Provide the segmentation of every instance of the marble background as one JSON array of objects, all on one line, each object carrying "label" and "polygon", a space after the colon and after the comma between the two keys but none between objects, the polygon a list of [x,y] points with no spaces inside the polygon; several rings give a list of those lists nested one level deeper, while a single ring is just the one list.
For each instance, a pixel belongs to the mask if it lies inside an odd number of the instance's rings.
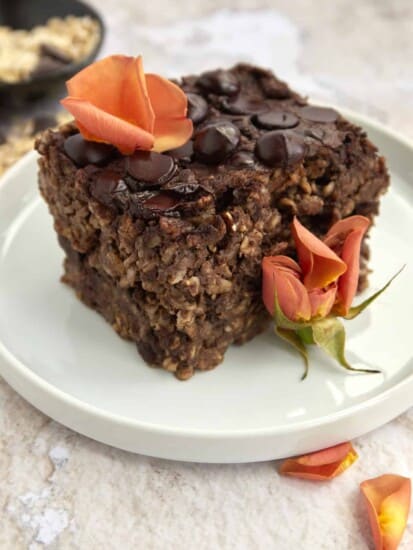
[{"label": "marble background", "polygon": [[[312,484],[278,477],[275,462],[246,465],[204,465],[169,462],[122,452],[84,438],[50,420],[25,402],[0,379],[0,548],[6,550],[75,549],[88,550],[169,549],[193,549],[361,550],[373,547],[358,493],[359,481],[388,471],[413,476],[413,410],[353,443],[363,458],[334,483]],[[244,60],[269,66],[303,93],[317,99],[336,103],[364,112],[413,138],[413,5],[411,0],[312,0],[187,0],[139,2],[132,0],[92,0],[107,20],[108,33],[102,53],[144,53],[146,70],[174,75]],[[412,517],[401,548],[413,548],[413,524]]]}]

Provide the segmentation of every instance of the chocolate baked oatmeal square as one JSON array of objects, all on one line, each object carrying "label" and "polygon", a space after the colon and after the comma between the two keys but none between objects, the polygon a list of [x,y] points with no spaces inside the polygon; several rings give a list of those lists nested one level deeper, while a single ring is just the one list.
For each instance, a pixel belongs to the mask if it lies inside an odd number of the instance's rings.
[{"label": "chocolate baked oatmeal square", "polygon": [[[121,336],[134,342],[146,363],[174,372],[179,379],[188,379],[196,369],[207,370],[220,364],[229,345],[246,342],[265,329],[270,321],[261,297],[261,261],[264,256],[284,254],[294,257],[290,225],[294,215],[315,235],[323,237],[335,222],[350,215],[360,214],[372,220],[378,212],[380,195],[388,188],[389,178],[384,161],[363,130],[345,119],[336,110],[311,105],[267,70],[242,64],[228,70],[218,70],[183,78],[178,84],[188,97],[188,114],[194,125],[193,137],[179,148],[162,153],[138,150],[130,155],[122,155],[114,146],[85,140],[73,123],[45,133],[38,140],[40,190],[50,209],[60,244],[65,252],[63,281],[72,287],[83,302],[101,314]],[[364,288],[367,272],[368,247],[363,243],[359,286]]]}]

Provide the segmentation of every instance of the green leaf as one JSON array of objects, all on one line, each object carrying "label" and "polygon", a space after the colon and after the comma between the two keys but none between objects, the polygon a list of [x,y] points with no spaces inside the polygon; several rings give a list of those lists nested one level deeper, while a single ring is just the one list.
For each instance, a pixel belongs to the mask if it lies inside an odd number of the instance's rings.
[{"label": "green leaf", "polygon": [[382,372],[378,370],[358,369],[351,366],[346,359],[345,354],[345,329],[341,322],[336,317],[328,317],[313,323],[312,328],[312,332],[315,343],[323,349],[328,354],[336,360],[340,365],[349,370],[358,372],[371,373],[378,373]]},{"label": "green leaf", "polygon": [[390,280],[378,291],[364,301],[360,304],[349,309],[348,315],[342,317],[346,319],[346,320],[350,320],[355,318],[363,311],[383,293],[390,285],[399,274],[404,270],[405,266],[403,266],[396,274],[392,276]]},{"label": "green leaf", "polygon": [[301,380],[303,380],[307,377],[309,368],[308,354],[305,345],[302,341],[300,337],[295,331],[281,328],[276,326],[275,329],[276,334],[289,343],[299,352],[302,357],[304,361],[305,368]]}]

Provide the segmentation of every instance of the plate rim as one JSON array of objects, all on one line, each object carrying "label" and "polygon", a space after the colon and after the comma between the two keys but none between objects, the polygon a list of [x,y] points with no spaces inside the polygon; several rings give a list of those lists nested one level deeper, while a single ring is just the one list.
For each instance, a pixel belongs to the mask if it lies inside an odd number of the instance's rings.
[{"label": "plate rim", "polygon": [[[23,379],[38,390],[55,398],[69,407],[73,407],[80,412],[113,424],[162,436],[178,436],[182,438],[189,438],[196,437],[204,439],[224,440],[237,439],[248,439],[256,437],[275,437],[279,435],[291,434],[324,426],[329,426],[346,418],[375,407],[391,398],[393,393],[397,394],[411,385],[413,390],[413,372],[406,375],[403,379],[396,382],[389,387],[365,400],[354,404],[344,409],[333,412],[327,415],[294,423],[283,424],[271,427],[256,428],[212,430],[201,428],[183,428],[142,421],[119,414],[113,413],[84,401],[64,391],[34,372],[24,363],[11,353],[0,338],[0,359],[9,365]],[[413,151],[413,140],[403,135],[384,124],[365,115],[336,105],[329,104],[328,106],[336,109],[345,116],[361,126],[368,126],[401,145]],[[0,187],[4,186],[18,174],[23,167],[35,161],[38,156],[35,150],[27,153],[5,172],[0,179]],[[5,368],[1,368],[1,374],[8,383],[8,378],[4,373]],[[326,102],[321,105],[327,106]]]},{"label": "plate rim", "polygon": [[[189,436],[201,436],[206,438],[223,439],[236,438],[240,436],[248,438],[252,436],[274,436],[327,425],[343,419],[356,413],[373,407],[388,399],[391,393],[396,392],[411,384],[413,389],[413,371],[404,378],[388,388],[364,401],[356,403],[345,409],[339,410],[326,416],[289,424],[284,424],[274,427],[222,430],[212,430],[200,428],[179,428],[135,420],[123,415],[108,412],[100,408],[90,404],[58,388],[34,372],[11,353],[0,339],[0,355],[14,367],[25,378],[31,379],[32,383],[42,391],[51,394],[69,406],[73,405],[84,413],[91,413],[103,420],[108,420],[129,427],[138,428],[159,434]],[[348,374],[353,377],[358,374]]]}]

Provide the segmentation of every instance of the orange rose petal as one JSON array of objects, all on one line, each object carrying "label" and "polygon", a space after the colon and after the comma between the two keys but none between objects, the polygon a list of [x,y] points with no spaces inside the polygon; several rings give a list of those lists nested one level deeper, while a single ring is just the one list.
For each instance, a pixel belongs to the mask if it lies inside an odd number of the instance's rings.
[{"label": "orange rose petal", "polygon": [[147,87],[146,79],[143,68],[142,56],[133,59],[133,64],[129,69],[128,74],[125,74],[122,97],[122,111],[126,116],[121,117],[139,126],[148,132],[153,133],[155,118],[154,112]]},{"label": "orange rose petal", "polygon": [[300,267],[297,262],[290,257],[282,255],[278,255],[276,256],[270,256],[263,258],[267,261],[279,269],[285,269],[294,271],[300,278],[302,271]]},{"label": "orange rose petal", "polygon": [[141,57],[136,58],[118,55],[114,55],[93,63],[78,73],[66,83],[70,98],[82,99],[91,103],[96,107],[123,120],[137,124],[148,132],[153,132],[154,116],[149,99]]},{"label": "orange rose petal", "polygon": [[305,455],[293,459],[303,465],[310,466],[318,466],[335,463],[344,459],[351,451],[355,452],[350,442],[343,442],[343,443],[330,447]]},{"label": "orange rose petal", "polygon": [[124,56],[110,56],[95,62],[82,70],[66,82],[67,89],[70,96],[91,101],[98,107],[104,110],[110,109],[116,111],[112,114],[118,114],[119,108],[118,99],[121,95],[125,71],[133,62],[133,58]]},{"label": "orange rose petal", "polygon": [[162,152],[176,148],[186,143],[191,138],[193,131],[192,120],[185,118],[179,119],[156,119],[155,122],[154,135],[155,139],[153,147],[153,150],[157,152]]},{"label": "orange rose petal", "polygon": [[100,141],[114,145],[124,154],[130,154],[136,149],[143,149],[147,150],[152,148],[154,139],[152,135],[141,128],[105,112],[99,109],[87,101],[68,97],[61,101],[67,110],[72,113],[80,130],[85,138],[95,141]]},{"label": "orange rose petal", "polygon": [[358,230],[349,234],[344,243],[341,256],[343,260],[347,265],[347,270],[340,279],[338,285],[338,302],[340,314],[347,315],[357,290],[359,278],[360,264],[360,251],[362,240],[364,236],[365,230]]},{"label": "orange rose petal", "polygon": [[119,55],[114,55],[94,63],[80,72],[67,82],[69,95],[62,103],[74,116],[79,129],[86,139],[111,143],[123,153],[128,154],[134,151],[133,147],[148,150],[153,149],[159,152],[179,147],[189,140],[193,131],[192,121],[186,117],[187,109],[187,97],[179,87],[168,80],[153,74],[144,75],[142,60],[140,56],[136,58]]},{"label": "orange rose petal", "polygon": [[153,110],[156,118],[159,119],[182,118],[186,116],[187,108],[187,98],[183,90],[170,81],[158,75],[148,73],[150,74],[146,74],[146,83]]},{"label": "orange rose petal", "polygon": [[299,266],[290,258],[282,256],[275,256],[273,257],[264,257],[262,264],[262,293],[264,305],[272,316],[274,312],[275,300],[275,289],[277,292],[277,296],[280,307],[286,317],[292,320],[309,320],[311,313],[311,308],[307,291],[299,278],[300,270]]},{"label": "orange rose petal", "polygon": [[308,292],[310,302],[311,306],[311,317],[324,317],[328,315],[332,309],[334,305],[336,297],[337,291],[337,285],[333,285],[326,290],[320,289],[315,289]]},{"label": "orange rose petal", "polygon": [[379,477],[364,481],[359,485],[366,505],[376,550],[396,550],[402,538],[407,522],[410,507],[411,497],[411,479],[392,474],[386,474]]},{"label": "orange rose petal", "polygon": [[177,86],[168,80],[153,74],[146,74],[146,81],[150,100],[155,116],[155,122],[154,133],[155,137],[154,150],[160,152],[179,147],[188,141],[192,135],[193,131],[192,121],[186,117],[187,107],[187,98],[184,92]]},{"label": "orange rose petal", "polygon": [[310,480],[317,480],[322,481],[331,479],[339,475],[356,461],[358,456],[351,443],[348,442],[335,446],[303,456],[285,460],[280,467],[280,473],[287,476],[295,477]]},{"label": "orange rose petal", "polygon": [[341,251],[336,249],[337,244],[342,243],[342,238],[352,231],[361,230],[366,231],[370,224],[370,220],[364,216],[358,215],[354,215],[340,220],[333,225],[329,230],[326,235],[323,242],[331,248],[335,250],[338,255],[340,255]]},{"label": "orange rose petal", "polygon": [[302,225],[295,217],[292,224],[292,231],[295,242],[300,265],[303,270],[304,280],[304,284],[308,290],[325,287],[334,282],[346,271],[346,266],[344,262],[325,244]]},{"label": "orange rose petal", "polygon": [[340,256],[347,266],[347,270],[341,277],[338,284],[338,305],[336,308],[341,315],[347,314],[357,290],[359,276],[360,258],[360,249],[363,238],[370,224],[369,220],[362,216],[352,216],[336,223],[327,234],[324,242],[334,249],[336,245],[342,248],[337,252]]}]

